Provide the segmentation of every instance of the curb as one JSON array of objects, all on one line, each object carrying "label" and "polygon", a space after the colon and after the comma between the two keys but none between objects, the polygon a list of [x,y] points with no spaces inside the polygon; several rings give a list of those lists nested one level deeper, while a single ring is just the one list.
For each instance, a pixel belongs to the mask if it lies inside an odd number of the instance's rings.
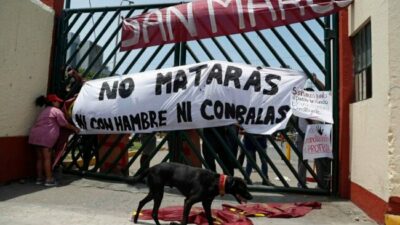
[{"label": "curb", "polygon": [[385,225],[400,225],[400,216],[398,215],[386,214],[385,217]]}]

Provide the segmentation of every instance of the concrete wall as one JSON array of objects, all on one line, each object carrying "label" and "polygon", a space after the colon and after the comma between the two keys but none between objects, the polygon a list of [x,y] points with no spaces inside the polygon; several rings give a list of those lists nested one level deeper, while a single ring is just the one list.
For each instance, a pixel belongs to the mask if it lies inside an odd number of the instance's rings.
[{"label": "concrete wall", "polygon": [[[398,107],[400,106],[399,71],[400,62],[399,59],[399,49],[400,41],[398,36],[399,24],[399,0],[356,0],[349,9],[349,31],[350,35],[354,35],[365,24],[369,21],[371,22],[372,40],[372,98],[360,102],[354,103],[350,106],[350,136],[351,166],[351,181],[357,184],[385,201],[395,192],[399,193],[400,189],[399,184],[400,179],[399,158],[399,144],[398,139],[400,136],[399,126],[400,116]],[[393,87],[395,79],[397,83],[397,89]]]},{"label": "concrete wall", "polygon": [[390,181],[389,190],[391,196],[400,196],[400,13],[400,1],[396,0],[389,0],[389,28],[389,40],[388,38],[389,45],[389,88],[388,95],[390,115],[389,140],[389,183]]},{"label": "concrete wall", "polygon": [[388,176],[388,136],[389,118],[388,97],[387,99],[389,77],[388,58],[389,47],[388,42],[388,2],[384,0],[356,0],[350,8],[349,33],[353,35],[365,24],[371,20],[372,42],[372,98],[352,104],[350,108],[350,131],[351,139],[350,143],[351,155],[351,181],[361,186],[381,198],[387,200],[389,195],[388,190],[389,181]]},{"label": "concrete wall", "polygon": [[34,103],[35,99],[40,95],[46,94],[48,85],[50,58],[53,39],[54,11],[39,0],[0,0],[0,72],[1,76],[0,89],[0,179],[0,183],[7,182],[18,179],[34,176],[35,166],[35,154],[28,144],[28,133],[30,128],[33,124],[40,110]]},{"label": "concrete wall", "polygon": [[49,67],[54,19],[54,11],[39,0],[0,0],[0,6],[0,70],[1,77],[0,88],[0,103],[1,107],[0,114],[0,138],[5,137],[26,136],[37,115],[39,108],[34,106],[34,101],[36,97],[42,94],[46,94],[49,74]]}]

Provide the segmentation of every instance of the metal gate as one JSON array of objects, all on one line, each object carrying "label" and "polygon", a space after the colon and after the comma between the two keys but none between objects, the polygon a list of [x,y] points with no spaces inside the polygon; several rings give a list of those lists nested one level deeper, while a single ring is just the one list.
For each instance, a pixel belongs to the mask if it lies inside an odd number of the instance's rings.
[{"label": "metal gate", "polygon": [[[124,52],[119,52],[120,43],[121,18],[134,16],[148,11],[154,8],[166,7],[171,4],[158,4],[154,5],[136,5],[117,7],[78,9],[68,9],[64,10],[58,26],[56,56],[52,80],[52,90],[65,98],[71,98],[79,91],[80,83],[65,74],[68,66],[75,68],[85,80],[121,74],[134,73],[216,59],[268,67],[281,67],[302,70],[311,78],[314,74],[325,83],[326,89],[334,91],[334,105],[337,105],[336,90],[337,68],[336,15],[282,27],[252,32],[175,44],[162,45]],[[253,144],[257,157],[251,153],[242,139],[242,135],[235,126],[185,131],[178,131],[145,135],[75,135],[69,140],[66,151],[62,156],[62,165],[65,172],[122,181],[141,172],[146,166],[163,161],[177,161],[215,170],[216,172],[243,177],[254,191],[313,193],[322,194],[335,194],[337,190],[337,133],[334,125],[334,160],[328,165],[330,169],[327,176],[329,187],[320,188],[325,181],[318,177],[312,162],[303,162],[301,153],[296,145],[295,139],[304,136],[303,132],[297,127],[296,118],[292,118],[287,128],[267,137],[248,136],[247,142]],[[307,171],[307,181],[299,179],[298,164],[303,165]],[[267,138],[267,148],[259,144],[258,138]],[[246,164],[254,168],[252,174],[245,171]],[[337,123],[337,108],[334,108],[334,119]],[[267,164],[268,172],[264,170]]]}]

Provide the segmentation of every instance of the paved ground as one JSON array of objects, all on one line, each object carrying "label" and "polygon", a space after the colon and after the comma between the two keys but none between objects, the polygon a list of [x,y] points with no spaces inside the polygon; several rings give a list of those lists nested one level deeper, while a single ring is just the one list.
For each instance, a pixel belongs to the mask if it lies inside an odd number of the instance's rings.
[{"label": "paved ground", "polygon": [[[138,202],[147,194],[147,188],[143,186],[132,187],[125,184],[86,179],[63,174],[61,183],[59,187],[46,188],[36,185],[32,181],[18,182],[0,186],[0,225],[21,225],[32,224],[61,225],[65,224],[72,225],[112,225],[110,224],[132,225],[130,218],[133,209],[136,209]],[[299,224],[316,225],[347,225],[352,224],[369,225],[376,224],[354,205],[349,201],[318,196],[310,196],[262,193],[254,193],[255,199],[251,202],[287,202],[310,201],[321,201],[322,209],[313,211],[302,218],[288,219],[280,219],[260,218],[252,219],[254,224],[285,225]],[[183,197],[168,189],[161,206],[179,205],[183,204]],[[231,197],[225,196],[214,201],[213,208],[219,208],[222,202],[236,204]],[[154,221],[140,221],[141,224],[154,224]],[[151,203],[144,208],[152,207]],[[166,221],[161,224],[168,224]]]}]

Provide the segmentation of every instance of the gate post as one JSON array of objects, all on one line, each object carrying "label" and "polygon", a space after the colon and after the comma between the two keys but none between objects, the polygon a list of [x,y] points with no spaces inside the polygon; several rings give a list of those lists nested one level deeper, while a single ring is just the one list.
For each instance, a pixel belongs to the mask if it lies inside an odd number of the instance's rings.
[{"label": "gate post", "polygon": [[[51,7],[55,12],[54,24],[53,29],[53,39],[52,44],[50,61],[49,68],[49,73],[48,92],[56,93],[60,95],[58,92],[60,88],[56,85],[60,83],[60,77],[57,73],[61,71],[57,70],[60,68],[59,62],[61,62],[60,55],[60,51],[62,51],[60,48],[60,39],[66,40],[66,39],[62,34],[62,28],[66,22],[64,19],[66,14],[63,10],[64,0],[42,0],[43,3]],[[61,97],[65,97],[62,94]]]},{"label": "gate post", "polygon": [[[338,35],[339,29],[339,22],[338,13],[332,16],[333,22],[333,27],[335,35],[333,41],[333,54],[332,52],[333,60],[332,70],[333,78],[333,86],[332,90],[333,102],[333,118],[334,122],[333,127],[333,155],[334,159],[332,161],[333,165],[332,166],[332,194],[339,195],[339,181],[344,179],[339,179],[339,145],[340,140],[339,135],[340,134],[339,129],[340,129],[339,124],[340,123],[339,119],[339,63],[338,65],[339,59],[339,33]],[[347,162],[340,160],[344,166]]]}]

